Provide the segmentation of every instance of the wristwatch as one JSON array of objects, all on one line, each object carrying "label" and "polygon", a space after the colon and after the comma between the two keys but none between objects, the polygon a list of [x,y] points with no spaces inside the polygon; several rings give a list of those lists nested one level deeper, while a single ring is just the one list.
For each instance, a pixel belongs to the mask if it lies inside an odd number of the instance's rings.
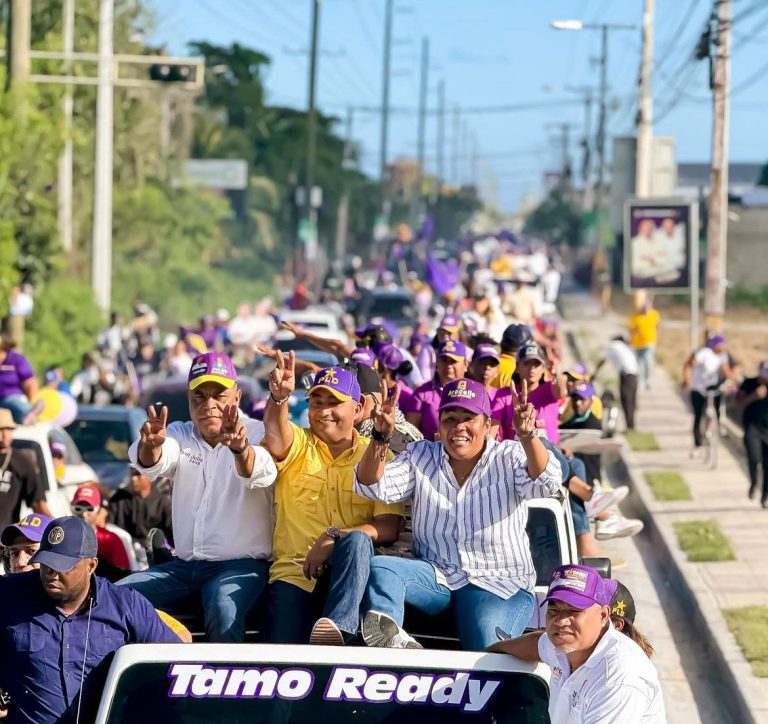
[{"label": "wristwatch", "polygon": [[327,529],[325,533],[328,537],[332,539],[335,544],[340,540],[342,536],[341,531],[338,527],[332,526]]}]

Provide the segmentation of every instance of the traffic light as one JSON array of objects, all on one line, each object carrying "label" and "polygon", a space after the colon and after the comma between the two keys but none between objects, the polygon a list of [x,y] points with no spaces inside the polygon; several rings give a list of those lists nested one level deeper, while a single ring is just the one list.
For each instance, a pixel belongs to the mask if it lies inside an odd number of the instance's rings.
[{"label": "traffic light", "polygon": [[149,75],[152,81],[167,82],[195,82],[196,78],[197,69],[195,65],[187,64],[166,64],[160,63],[149,66]]}]

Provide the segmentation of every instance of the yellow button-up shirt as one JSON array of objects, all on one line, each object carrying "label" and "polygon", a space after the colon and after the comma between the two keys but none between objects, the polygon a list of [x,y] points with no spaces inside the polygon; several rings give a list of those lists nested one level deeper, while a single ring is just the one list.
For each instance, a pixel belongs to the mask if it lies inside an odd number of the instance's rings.
[{"label": "yellow button-up shirt", "polygon": [[497,375],[491,386],[498,388],[510,388],[513,375],[516,369],[516,356],[504,353],[501,353],[500,358]]},{"label": "yellow button-up shirt", "polygon": [[370,439],[359,437],[355,431],[353,446],[334,459],[327,446],[309,430],[292,425],[294,432],[293,444],[285,460],[277,464],[278,474],[275,485],[276,521],[273,545],[274,562],[270,570],[270,582],[281,580],[298,586],[307,591],[314,590],[315,580],[308,580],[303,576],[302,566],[292,561],[303,559],[318,537],[330,527],[353,528],[371,522],[375,516],[390,514],[403,516],[403,504],[386,504],[369,501],[353,493],[354,469],[370,443]]}]

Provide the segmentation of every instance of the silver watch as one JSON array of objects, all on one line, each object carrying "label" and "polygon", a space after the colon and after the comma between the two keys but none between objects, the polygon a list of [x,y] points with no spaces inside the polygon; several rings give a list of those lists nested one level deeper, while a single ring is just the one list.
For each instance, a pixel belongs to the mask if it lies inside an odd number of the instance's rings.
[{"label": "silver watch", "polygon": [[332,526],[327,529],[325,533],[330,538],[336,543],[340,540],[342,536],[341,531],[338,527]]}]

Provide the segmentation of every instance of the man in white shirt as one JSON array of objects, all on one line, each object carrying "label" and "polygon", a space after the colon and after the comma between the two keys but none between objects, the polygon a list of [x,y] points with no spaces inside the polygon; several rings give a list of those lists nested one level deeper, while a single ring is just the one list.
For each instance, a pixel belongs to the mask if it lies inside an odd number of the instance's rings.
[{"label": "man in white shirt", "polygon": [[192,599],[203,605],[207,640],[219,642],[243,642],[247,615],[254,609],[267,584],[274,523],[272,484],[278,473],[269,452],[257,445],[265,433],[263,424],[241,415],[238,408],[241,395],[233,362],[224,354],[210,352],[196,356],[189,374],[189,402],[191,422],[174,422],[166,429],[168,410],[164,406],[159,414],[150,406],[147,419],[129,453],[132,464],[151,480],[163,475],[173,479],[172,518],[177,558],[173,561],[133,575],[119,582],[140,592],[158,608],[170,613],[182,611]]},{"label": "man in white shirt", "polygon": [[614,337],[603,353],[603,357],[598,363],[592,377],[595,377],[605,362],[609,362],[619,376],[619,387],[620,399],[626,422],[627,429],[634,430],[634,424],[638,383],[638,362],[635,354],[628,342],[622,335]]},{"label": "man in white shirt", "polygon": [[551,669],[549,712],[551,724],[602,724],[606,722],[625,722],[635,724],[667,724],[661,687],[656,670],[648,657],[636,643],[612,627],[610,602],[619,582],[601,578],[597,570],[581,565],[566,565],[554,570],[547,597],[546,632],[538,631],[513,639],[492,644],[490,651],[510,654],[525,661],[546,663]]},{"label": "man in white shirt", "polygon": [[496,627],[521,634],[533,613],[535,575],[526,528],[528,499],[554,495],[563,480],[560,464],[536,436],[536,410],[527,400],[527,386],[519,400],[513,391],[515,440],[497,441],[491,437],[491,403],[485,386],[468,378],[448,382],[442,389],[439,410],[439,441],[424,440],[412,443],[396,458],[387,464],[388,445],[394,429],[399,387],[392,399],[384,401],[373,413],[373,441],[357,466],[354,492],[369,500],[395,504],[413,496],[413,559],[384,556],[373,557],[365,601],[362,634],[367,645],[395,648],[421,648],[401,627],[406,602],[432,616],[453,605],[455,623],[462,646],[468,650],[482,650],[496,640]]}]

